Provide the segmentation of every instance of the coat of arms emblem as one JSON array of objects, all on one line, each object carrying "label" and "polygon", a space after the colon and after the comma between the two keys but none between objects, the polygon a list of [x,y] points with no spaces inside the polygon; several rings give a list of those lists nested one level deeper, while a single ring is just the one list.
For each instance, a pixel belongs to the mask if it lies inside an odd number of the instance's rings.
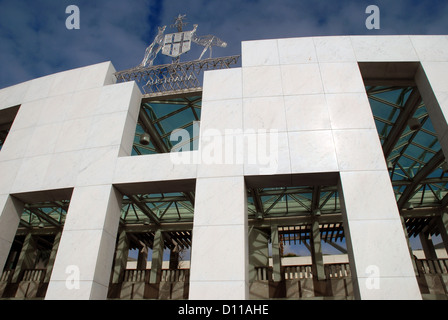
[{"label": "coat of arms emblem", "polygon": [[204,48],[198,60],[201,60],[206,51],[209,50],[211,59],[212,48],[213,46],[226,47],[228,44],[217,37],[212,35],[198,36],[196,32],[198,25],[196,24],[193,25],[193,30],[187,31],[183,30],[185,15],[179,15],[175,20],[175,24],[171,27],[177,27],[177,33],[163,34],[167,26],[159,27],[158,32],[153,42],[146,50],[144,58],[138,67],[141,68],[152,66],[154,60],[159,52],[162,51],[162,54],[173,58],[173,63],[178,62],[179,60],[179,56],[187,52],[191,49],[191,43],[193,42],[204,47]]},{"label": "coat of arms emblem", "polygon": [[[226,47],[227,43],[213,35],[201,35],[195,34],[199,25],[193,24],[192,30],[184,30],[185,22],[185,15],[179,14],[171,28],[176,28],[177,30],[171,33],[165,33],[167,25],[159,26],[153,41],[146,49],[143,59],[138,66],[125,70],[116,73],[117,81],[136,81],[139,85],[140,89],[147,94],[187,90],[200,88],[201,80],[199,76],[202,71],[229,68],[231,64],[236,64],[239,56],[233,56],[216,58],[212,58],[212,47]],[[191,43],[204,47],[198,59],[182,62],[180,60],[180,56],[190,51],[194,52],[196,48]],[[159,53],[172,58],[172,63],[166,63],[164,58],[164,64],[154,66],[153,63]],[[202,62],[201,60],[207,51],[209,51],[209,58]]]},{"label": "coat of arms emblem", "polygon": [[167,34],[165,35],[162,50],[162,54],[175,58],[179,56],[184,53],[188,52],[190,50],[191,46],[192,35],[193,31],[186,31],[182,32]]}]

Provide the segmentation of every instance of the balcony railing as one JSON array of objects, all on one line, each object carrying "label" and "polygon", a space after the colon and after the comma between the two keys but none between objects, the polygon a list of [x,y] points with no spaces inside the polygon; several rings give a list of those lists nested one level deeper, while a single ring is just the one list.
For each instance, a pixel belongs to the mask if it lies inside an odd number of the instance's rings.
[{"label": "balcony railing", "polygon": [[[251,296],[254,298],[289,298],[294,299],[319,297],[348,298],[353,298],[353,288],[351,271],[348,263],[333,263],[324,265],[325,280],[318,280],[313,274],[312,265],[306,265],[284,266],[281,269],[282,281],[273,282],[272,275],[272,267],[263,266],[255,268],[256,274],[256,278],[251,284]],[[420,290],[424,299],[446,299],[448,296],[448,259],[416,259],[415,261],[418,272],[416,276]]]},{"label": "balcony railing", "polygon": [[[283,277],[282,279],[286,280],[305,279],[313,279],[312,265],[296,265],[294,266],[286,266],[282,267]],[[325,274],[327,279],[335,279],[351,277],[350,267],[348,263],[334,263],[324,265]],[[272,267],[262,266],[264,267],[255,267],[256,273],[256,280],[272,280]]]},{"label": "balcony railing", "polygon": [[446,299],[448,296],[448,259],[416,259],[415,261],[418,272],[417,280],[423,299]]},{"label": "balcony railing", "polygon": [[23,269],[23,274],[21,280],[22,281],[28,281],[43,282],[46,273],[46,269],[25,269],[24,271]]},{"label": "balcony railing", "polygon": [[0,297],[5,298],[38,299],[44,298],[48,284],[48,282],[45,282],[46,269],[23,269],[19,275],[18,281],[13,283],[13,278],[15,270],[4,270],[0,277]]},{"label": "balcony railing", "polygon": [[417,268],[419,272],[420,275],[427,274],[448,274],[448,259],[417,259],[416,262]]},{"label": "balcony railing", "polygon": [[3,272],[0,277],[0,282],[4,282],[6,283],[10,282],[10,280],[13,274],[14,270],[7,270],[3,271]]},{"label": "balcony railing", "polygon": [[121,283],[110,285],[108,296],[111,299],[188,299],[189,281],[189,269],[161,269],[160,280],[158,283],[150,283],[150,278],[151,270],[149,269],[140,270],[136,269],[125,269],[123,275],[123,279]]},{"label": "balcony railing", "polygon": [[[350,267],[348,263],[335,263],[324,265],[326,279],[322,281],[313,278],[312,265],[305,265],[285,266],[281,268],[282,279],[279,283],[272,280],[272,267],[255,267],[256,277],[254,283],[264,283],[264,287],[256,284],[252,289],[254,296],[267,298],[278,297],[279,293],[287,298],[315,297],[319,296],[348,297],[353,295]],[[162,269],[160,281],[156,286],[149,284],[150,270],[125,269],[122,284],[129,283],[133,298],[137,292],[137,287],[143,285],[141,292],[141,298],[147,297],[149,291],[156,288],[157,292],[151,293],[151,298],[162,299],[172,299],[176,297],[182,299],[188,298],[189,277],[190,269]],[[448,259],[415,259],[418,272],[417,278],[422,294],[429,298],[448,295]],[[0,298],[3,292],[8,293],[8,286],[12,290],[8,297],[15,297],[19,291],[20,286],[26,286],[24,298],[44,296],[46,287],[42,287],[46,273],[46,269],[24,269],[17,283],[11,283],[15,270],[5,270],[0,275]],[[38,286],[31,291],[30,283]],[[277,296],[272,296],[273,290]],[[124,285],[121,290],[125,289]]]},{"label": "balcony railing", "polygon": [[148,282],[149,280],[150,273],[150,269],[138,270],[140,269],[127,269],[124,271],[124,275],[123,282]]},{"label": "balcony railing", "polygon": [[189,280],[189,269],[162,269],[161,281],[168,282],[188,282]]},{"label": "balcony railing", "polygon": [[[189,269],[161,269],[161,277],[160,282],[185,282],[189,281]],[[124,272],[123,282],[149,282],[150,273],[151,269],[138,270],[140,269],[126,269]]]}]

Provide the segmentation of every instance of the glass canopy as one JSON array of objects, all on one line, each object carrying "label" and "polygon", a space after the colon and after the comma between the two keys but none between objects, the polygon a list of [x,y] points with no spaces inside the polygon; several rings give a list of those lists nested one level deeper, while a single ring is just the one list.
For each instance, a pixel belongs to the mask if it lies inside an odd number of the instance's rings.
[{"label": "glass canopy", "polygon": [[424,103],[421,98],[417,88],[413,87],[367,87],[367,91],[379,136],[387,163],[391,179],[400,209],[416,207],[437,207],[446,206],[448,190],[448,177],[445,165],[445,158],[442,153],[440,144]]},{"label": "glass canopy", "polygon": [[340,206],[338,194],[336,186],[325,186],[321,187],[304,186],[300,187],[284,187],[248,189],[248,212],[250,218],[260,218],[261,215],[265,218],[272,217],[284,217],[300,215],[309,215],[316,210],[320,210],[320,214],[325,214],[340,213]]},{"label": "glass canopy", "polygon": [[21,226],[27,227],[29,228],[33,227],[37,227],[41,228],[50,226],[57,227],[62,227],[65,221],[69,204],[69,200],[61,200],[63,201],[42,202],[31,204],[25,204],[23,213],[22,213],[20,222]]},{"label": "glass canopy", "polygon": [[193,222],[193,204],[184,193],[178,192],[174,193],[147,194],[130,196],[130,197],[125,196],[123,200],[121,220],[124,222],[130,224],[136,224],[140,223],[147,224],[153,223],[182,222]]},{"label": "glass canopy", "polygon": [[[195,127],[200,119],[202,98],[201,93],[199,92],[192,95],[185,95],[181,97],[156,98],[142,103],[134,141],[132,155],[140,155],[171,152],[182,147],[182,150],[196,150],[198,146],[193,142],[197,141],[199,132]],[[181,129],[186,130],[190,138],[188,141],[179,141],[176,139],[171,140],[171,135],[174,131]],[[141,136],[145,133],[149,134],[149,144],[145,144]],[[183,146],[180,144],[189,144],[189,146]]]},{"label": "glass canopy", "polygon": [[[366,89],[387,164],[391,180],[396,197],[398,206],[404,219],[407,231],[409,237],[416,237],[424,229],[434,236],[439,234],[434,214],[439,210],[445,208],[448,202],[448,168],[436,133],[425,105],[416,87],[378,86],[367,86]],[[416,211],[412,209],[420,209]]]}]

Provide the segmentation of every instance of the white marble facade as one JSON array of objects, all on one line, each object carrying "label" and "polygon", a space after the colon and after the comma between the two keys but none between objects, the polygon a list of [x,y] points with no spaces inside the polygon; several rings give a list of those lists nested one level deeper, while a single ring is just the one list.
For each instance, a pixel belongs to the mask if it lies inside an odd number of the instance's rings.
[{"label": "white marble facade", "polygon": [[[202,160],[189,163],[175,163],[169,154],[130,157],[142,94],[134,82],[115,84],[113,64],[107,62],[46,76],[0,90],[0,110],[21,105],[0,155],[0,270],[4,264],[17,228],[24,201],[36,198],[50,200],[60,192],[71,194],[71,202],[45,299],[106,299],[115,245],[122,196],[114,185],[155,184],[161,181],[196,181],[195,210],[190,286],[190,299],[248,299],[248,236],[245,176],[261,176],[274,180],[276,175],[296,175],[310,173],[339,173],[339,186],[343,199],[343,214],[351,266],[354,272],[356,297],[362,299],[421,299],[406,241],[358,63],[363,62],[418,62],[419,66],[415,80],[431,112],[438,116],[436,127],[444,150],[448,150],[446,115],[448,111],[448,36],[342,36],[248,41],[242,43],[242,68],[205,72],[199,150],[193,152]],[[205,158],[203,154],[230,141],[241,141],[241,146],[231,145],[233,157]],[[79,288],[67,287],[72,265],[79,270]],[[259,146],[271,148],[264,159],[253,155]]]}]

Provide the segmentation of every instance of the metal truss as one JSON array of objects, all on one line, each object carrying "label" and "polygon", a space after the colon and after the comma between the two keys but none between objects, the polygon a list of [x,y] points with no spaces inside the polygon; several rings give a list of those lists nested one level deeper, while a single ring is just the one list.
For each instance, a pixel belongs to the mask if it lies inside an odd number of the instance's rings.
[{"label": "metal truss", "polygon": [[30,204],[25,204],[23,213],[22,213],[20,222],[20,226],[28,229],[37,228],[42,228],[53,227],[59,229],[63,227],[67,213],[69,202],[68,200],[59,201],[45,202]]},{"label": "metal truss", "polygon": [[[140,249],[143,245],[153,249],[155,230],[159,228],[163,230],[164,248],[173,249],[177,246],[180,250],[187,249],[191,247],[192,234],[191,233],[194,209],[194,199],[190,199],[190,193],[180,192],[176,193],[144,194],[124,196],[122,204],[121,225],[126,231],[130,241],[130,249]],[[173,224],[176,227],[168,227]]]},{"label": "metal truss", "polygon": [[[425,106],[416,87],[368,87],[367,92],[370,102],[390,174],[392,183],[397,196],[399,209],[403,209],[410,203],[417,207],[440,207],[444,196],[448,193],[447,175],[442,167],[445,160],[441,147]],[[408,126],[411,118],[419,120],[420,127],[412,129]]]},{"label": "metal truss", "polygon": [[[170,139],[171,133],[176,129],[184,129],[190,132],[190,141],[184,142],[189,144],[190,150],[194,150],[196,145],[193,143],[198,137],[198,133],[194,129],[195,123],[200,120],[202,97],[202,91],[196,91],[189,94],[185,94],[178,96],[168,96],[144,100],[141,106],[135,138],[133,146],[133,155],[151,154],[160,153],[167,153],[173,151],[173,143]],[[145,145],[140,142],[140,138],[143,133],[148,133],[150,137],[149,145]],[[181,147],[176,144],[177,149]]]},{"label": "metal truss", "polygon": [[344,246],[336,243],[339,242],[345,242],[345,237],[342,219],[341,209],[337,186],[300,186],[294,187],[249,188],[247,193],[248,199],[248,216],[251,226],[261,229],[270,229],[272,225],[278,225],[279,241],[284,245],[290,245],[303,244],[305,247],[310,248],[311,235],[311,226],[314,221],[318,220],[321,239],[339,251],[346,253]]},{"label": "metal truss", "polygon": [[138,67],[120,71],[115,73],[118,82],[135,81],[145,94],[151,94],[175,92],[201,87],[200,75],[203,71],[229,68],[237,63],[240,56],[236,55],[234,56],[211,58],[202,60],[198,60],[160,65],[145,67]]},{"label": "metal truss", "polygon": [[[402,87],[392,86],[370,86],[366,88],[385,157],[387,162],[391,180],[397,200],[397,204],[404,219],[404,223],[409,236],[416,236],[424,229],[435,235],[439,233],[435,221],[439,212],[448,205],[448,178],[447,171],[444,166],[445,160],[439,141],[424,103],[418,90],[415,86]],[[418,124],[411,128],[410,119]],[[427,215],[430,209],[431,214]]]},{"label": "metal truss", "polygon": [[287,187],[265,188],[252,188],[248,190],[248,209],[249,217],[255,219],[278,218],[294,216],[309,216],[318,212],[318,214],[332,214],[341,212],[340,203],[337,188],[336,186],[305,186],[301,187]]},{"label": "metal truss", "polygon": [[194,209],[193,210],[194,200],[190,198],[188,193],[178,192],[176,193],[145,194],[125,196],[123,200],[122,209],[122,214],[121,218],[123,223],[128,224],[142,224],[159,226],[163,223],[178,222],[192,222]]}]

